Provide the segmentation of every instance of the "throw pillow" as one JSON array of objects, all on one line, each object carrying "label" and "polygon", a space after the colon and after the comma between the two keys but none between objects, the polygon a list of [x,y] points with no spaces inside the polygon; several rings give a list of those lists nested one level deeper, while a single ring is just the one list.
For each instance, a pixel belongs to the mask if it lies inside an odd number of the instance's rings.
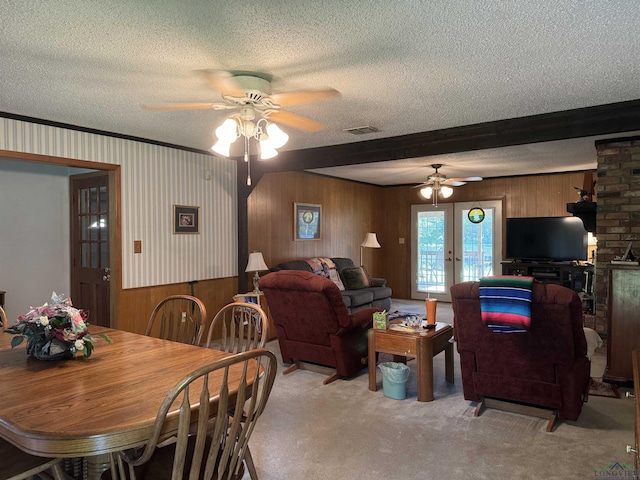
[{"label": "throw pillow", "polygon": [[341,272],[344,284],[347,290],[355,290],[370,287],[370,280],[368,275],[366,271],[363,267],[346,268]]},{"label": "throw pillow", "polygon": [[373,286],[373,282],[371,277],[366,268],[363,264],[362,266],[359,267],[357,267],[361,269],[365,278],[366,286],[366,287],[370,287]]}]

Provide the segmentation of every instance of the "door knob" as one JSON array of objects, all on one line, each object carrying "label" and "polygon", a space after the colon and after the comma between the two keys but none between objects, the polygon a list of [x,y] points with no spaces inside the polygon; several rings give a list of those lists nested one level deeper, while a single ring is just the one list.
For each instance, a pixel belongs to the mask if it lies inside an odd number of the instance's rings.
[{"label": "door knob", "polygon": [[628,445],[627,444],[626,449],[627,454],[636,453],[637,453],[637,449],[634,448],[630,445]]},{"label": "door knob", "polygon": [[105,273],[108,274],[110,273],[110,268],[108,267],[107,266],[104,270]]},{"label": "door knob", "polygon": [[107,274],[102,277],[104,281],[105,281],[109,282],[110,280],[110,274]]},{"label": "door knob", "polygon": [[461,259],[457,257],[456,256],[456,261],[461,261]]},{"label": "door knob", "polygon": [[625,394],[626,398],[630,398],[635,399],[635,394],[631,392],[627,391]]},{"label": "door knob", "polygon": [[453,260],[451,257],[449,257],[446,259],[445,260],[449,262]]}]

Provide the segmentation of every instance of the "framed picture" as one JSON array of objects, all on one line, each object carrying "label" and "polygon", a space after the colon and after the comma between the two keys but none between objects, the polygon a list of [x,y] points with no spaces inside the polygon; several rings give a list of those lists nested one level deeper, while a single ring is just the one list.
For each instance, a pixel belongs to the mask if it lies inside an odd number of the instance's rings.
[{"label": "framed picture", "polygon": [[173,207],[173,234],[195,234],[199,233],[199,207],[175,205]]},{"label": "framed picture", "polygon": [[321,205],[315,204],[296,203],[294,205],[294,240],[316,240],[321,238]]}]

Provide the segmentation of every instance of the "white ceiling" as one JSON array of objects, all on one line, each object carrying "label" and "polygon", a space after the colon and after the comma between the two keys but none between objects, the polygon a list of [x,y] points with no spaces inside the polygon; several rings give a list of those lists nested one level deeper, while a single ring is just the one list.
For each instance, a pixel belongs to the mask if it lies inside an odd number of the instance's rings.
[{"label": "white ceiling", "polygon": [[[221,100],[194,72],[201,69],[255,70],[275,75],[274,92],[331,86],[342,93],[341,99],[289,108],[292,112],[319,120],[327,126],[321,133],[307,133],[284,127],[291,137],[284,151],[335,145],[630,100],[640,99],[640,3],[636,0],[599,1],[595,0],[388,0],[276,0],[268,2],[193,0],[78,0],[40,1],[6,0],[0,3],[0,111],[206,150],[213,144],[212,129],[222,121],[226,112],[208,111],[153,112],[141,109],[142,104],[166,102],[211,102]],[[596,159],[593,138],[582,139],[321,170],[327,174],[383,185],[414,183],[431,171],[430,163],[445,163],[442,172],[449,176],[480,175],[486,177],[595,168]],[[347,128],[371,124],[381,131],[364,137],[342,132]]]}]

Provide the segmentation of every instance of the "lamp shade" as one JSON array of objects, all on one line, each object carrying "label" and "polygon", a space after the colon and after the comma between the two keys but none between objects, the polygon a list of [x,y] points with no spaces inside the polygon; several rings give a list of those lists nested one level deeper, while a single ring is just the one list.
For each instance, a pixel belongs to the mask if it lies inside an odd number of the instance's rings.
[{"label": "lamp shade", "polygon": [[443,198],[450,198],[453,193],[453,188],[452,188],[448,186],[442,186],[440,190],[440,194],[441,194]]},{"label": "lamp shade", "polygon": [[272,158],[278,155],[278,153],[269,140],[260,141],[260,148],[261,152],[260,159],[264,160]]},{"label": "lamp shade", "polygon": [[222,140],[218,140],[211,148],[211,150],[223,156],[228,157],[230,156],[230,146],[231,144],[226,142]]},{"label": "lamp shade", "polygon": [[263,256],[261,252],[254,252],[250,253],[247,265],[245,272],[254,272],[265,271],[269,269],[266,264],[264,260]]},{"label": "lamp shade", "polygon": [[428,186],[423,188],[418,192],[426,199],[430,199],[432,197],[433,191],[432,187]]},{"label": "lamp shade", "polygon": [[238,137],[238,125],[236,121],[232,118],[228,118],[215,130],[215,134],[219,140],[230,144],[234,142]]},{"label": "lamp shade", "polygon": [[271,141],[273,148],[279,148],[283,146],[288,142],[289,136],[284,132],[275,124],[269,123],[266,128],[268,136]]},{"label": "lamp shade", "polygon": [[381,248],[381,246],[378,241],[377,238],[376,233],[367,233],[365,238],[363,242],[361,243],[361,247],[370,248]]}]

